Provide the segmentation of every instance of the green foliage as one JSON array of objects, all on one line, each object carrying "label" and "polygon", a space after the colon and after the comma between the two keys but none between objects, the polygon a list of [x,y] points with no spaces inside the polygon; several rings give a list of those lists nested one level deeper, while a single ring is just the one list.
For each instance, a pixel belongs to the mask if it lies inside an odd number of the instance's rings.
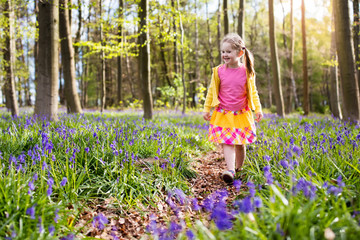
[{"label": "green foliage", "polygon": [[[120,113],[102,114],[63,115],[57,123],[24,115],[12,118],[7,114],[1,113],[0,127],[2,131],[0,138],[0,235],[17,239],[56,239],[69,233],[80,231],[74,227],[78,215],[91,199],[100,199],[115,198],[117,204],[126,209],[134,207],[140,202],[147,204],[153,204],[169,190],[176,188],[187,189],[186,179],[194,176],[195,172],[190,168],[189,161],[191,157],[211,148],[205,137],[207,132],[202,124],[201,115],[182,118],[178,113],[168,112],[160,114],[152,121],[146,121],[140,117],[140,113],[134,112],[125,114]],[[51,227],[55,227],[55,236],[50,231]],[[29,212],[33,206],[34,212]]]}]

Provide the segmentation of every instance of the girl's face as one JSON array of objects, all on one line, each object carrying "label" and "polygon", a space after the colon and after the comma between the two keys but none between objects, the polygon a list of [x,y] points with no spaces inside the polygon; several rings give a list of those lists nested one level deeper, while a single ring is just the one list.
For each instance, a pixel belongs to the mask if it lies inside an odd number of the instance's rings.
[{"label": "girl's face", "polygon": [[239,59],[241,57],[242,51],[238,52],[240,51],[233,49],[232,45],[230,43],[226,42],[223,42],[221,48],[221,56],[225,64],[226,64],[230,67],[236,67],[240,64]]}]

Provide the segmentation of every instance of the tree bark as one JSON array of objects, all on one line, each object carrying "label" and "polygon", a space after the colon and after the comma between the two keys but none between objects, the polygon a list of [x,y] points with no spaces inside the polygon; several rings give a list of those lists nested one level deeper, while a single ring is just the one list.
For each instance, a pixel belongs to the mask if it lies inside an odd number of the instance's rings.
[{"label": "tree bark", "polygon": [[359,121],[360,119],[359,94],[358,83],[356,79],[356,73],[354,58],[354,50],[351,41],[351,33],[348,1],[339,0],[335,0],[335,4],[334,8],[335,12],[335,23],[336,43],[339,65],[341,80],[343,101],[344,111],[344,120]]},{"label": "tree bark", "polygon": [[360,26],[359,7],[359,0],[353,0],[353,15],[354,19],[353,28],[353,35],[354,51],[355,57],[356,71],[356,75],[358,83],[358,87],[360,88],[360,50],[359,46],[360,42]]},{"label": "tree bark", "polygon": [[68,0],[60,0],[60,27],[61,49],[61,54],[63,74],[65,84],[64,93],[66,101],[68,113],[81,113],[82,111],[79,96],[77,91],[76,82],[75,64],[73,44],[72,45],[71,24],[69,21],[69,13]]},{"label": "tree bark", "polygon": [[[199,51],[195,51],[195,68],[194,79],[191,84],[191,89],[192,95],[191,93],[192,100],[192,104],[191,104],[193,108],[196,108],[196,89],[198,85],[199,79],[199,73],[200,69],[199,62]],[[195,0],[195,49],[199,49],[199,40],[198,21],[198,17],[197,19],[198,11],[198,5],[197,0]]]},{"label": "tree bark", "polygon": [[150,66],[150,54],[149,33],[149,29],[148,8],[149,4],[148,0],[141,0],[139,7],[140,31],[138,39],[139,43],[139,75],[142,88],[143,95],[143,99],[144,119],[152,119],[153,109],[153,105],[151,89],[151,80],[150,75],[151,77]]},{"label": "tree bark", "polygon": [[238,19],[238,33],[242,38],[245,42],[245,0],[239,0],[239,4]]},{"label": "tree bark", "polygon": [[8,106],[11,112],[12,116],[16,116],[19,115],[19,108],[17,99],[16,95],[15,82],[15,74],[14,70],[15,66],[16,54],[15,38],[14,23],[15,19],[14,10],[13,0],[7,0],[5,4],[4,15],[6,20],[8,24],[5,28],[6,40],[5,39],[6,44],[6,48],[4,51],[4,59],[6,62],[5,68],[6,76],[5,89],[6,93],[6,106]]},{"label": "tree bark", "polygon": [[[102,49],[100,53],[101,57],[101,75],[100,79],[101,83],[100,92],[100,98],[101,102],[100,111],[103,112],[105,108],[106,96],[106,70],[105,53]],[[102,46],[104,46],[105,45],[103,33],[103,29],[102,8],[102,0],[99,1],[100,15],[100,41]]]},{"label": "tree bark", "polygon": [[[180,54],[181,68],[181,76],[183,88],[183,105],[182,114],[185,114],[186,108],[186,95],[187,91],[185,81],[185,75],[184,70],[185,66],[184,61],[184,56],[183,52],[184,46],[184,30],[183,26],[181,13],[178,8],[179,15],[179,19],[181,35],[181,50]],[[177,0],[177,7],[180,8],[180,4],[179,0]]]},{"label": "tree bark", "polygon": [[224,35],[228,34],[229,32],[229,26],[228,11],[228,2],[227,0],[223,0],[223,12],[224,16],[223,14],[224,28]]},{"label": "tree bark", "polygon": [[[333,66],[330,66],[330,109],[334,117],[341,119],[342,119],[342,114],[340,106],[339,82],[338,77],[338,68],[336,64],[334,64],[338,61],[336,53],[336,45],[334,24],[334,7],[333,10],[331,21],[331,26],[332,30],[331,37],[331,44],[330,53],[332,61],[334,62]],[[336,1],[332,0],[332,5],[335,6],[334,2]]]},{"label": "tree bark", "polygon": [[172,24],[173,26],[174,44],[173,42],[174,50],[173,55],[174,73],[174,79],[178,73],[178,55],[177,38],[177,30],[176,21],[175,4],[175,0],[171,0],[171,4],[173,16],[173,20]]},{"label": "tree bark", "polygon": [[[116,105],[119,106],[122,101],[122,55],[119,55],[117,58],[117,101]],[[122,44],[123,38],[123,25],[124,19],[123,21],[124,15],[124,4],[123,0],[119,0],[119,10],[118,8],[119,14],[119,19],[118,34],[119,38],[118,43],[121,44]]]},{"label": "tree bark", "polygon": [[217,37],[218,53],[218,60],[220,64],[222,62],[221,55],[221,0],[218,0],[218,4],[217,17]]},{"label": "tree bark", "polygon": [[301,10],[302,12],[302,41],[303,49],[302,47],[303,61],[303,89],[303,105],[304,115],[308,115],[310,111],[309,94],[309,83],[308,79],[307,62],[307,53],[306,38],[306,34],[305,15],[305,5],[304,0],[302,0]]},{"label": "tree bark", "polygon": [[160,32],[159,30],[160,42],[160,58],[162,62],[162,74],[165,78],[168,85],[174,87],[170,80],[169,74],[168,71],[167,62],[165,56],[165,43],[163,34],[164,30],[162,26],[163,26],[162,18],[159,14],[158,17],[159,24]]},{"label": "tree bark", "polygon": [[210,23],[208,11],[208,1],[206,1],[206,12],[207,26],[208,42],[208,47],[207,49],[210,60],[210,67],[211,69],[215,66],[214,61],[214,59],[212,53],[212,40],[210,28]]},{"label": "tree bark", "polygon": [[271,56],[272,62],[273,84],[273,89],[274,89],[276,105],[277,113],[279,116],[283,117],[285,116],[284,109],[283,94],[282,96],[281,79],[280,70],[278,57],[276,40],[275,36],[276,36],[275,32],[274,13],[273,0],[269,0],[269,29],[270,27],[269,36],[270,40]]},{"label": "tree bark", "polygon": [[39,63],[38,72],[38,78],[36,88],[36,92],[35,115],[47,117],[48,119],[56,121],[58,118],[57,114],[58,110],[58,94],[59,54],[59,0],[48,1],[39,1],[39,47],[40,45],[38,59]]}]

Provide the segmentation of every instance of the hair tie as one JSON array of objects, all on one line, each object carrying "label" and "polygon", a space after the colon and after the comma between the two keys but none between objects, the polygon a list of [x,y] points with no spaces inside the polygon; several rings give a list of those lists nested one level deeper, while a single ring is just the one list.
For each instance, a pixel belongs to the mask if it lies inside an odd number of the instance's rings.
[{"label": "hair tie", "polygon": [[245,50],[246,48],[247,47],[242,47],[242,50]]}]

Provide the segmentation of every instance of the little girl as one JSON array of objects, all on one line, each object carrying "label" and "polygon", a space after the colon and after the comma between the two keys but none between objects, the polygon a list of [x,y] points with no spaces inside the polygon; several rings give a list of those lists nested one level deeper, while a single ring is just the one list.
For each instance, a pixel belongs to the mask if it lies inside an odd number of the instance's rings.
[{"label": "little girl", "polygon": [[[228,170],[223,172],[222,177],[226,183],[231,183],[234,181],[235,173],[241,170],[246,154],[245,144],[253,143],[256,138],[256,129],[251,109],[255,112],[255,119],[258,123],[263,117],[260,101],[255,84],[255,71],[253,65],[253,58],[252,54],[246,47],[241,37],[235,33],[230,33],[225,36],[221,43],[221,56],[225,64],[214,67],[210,86],[206,97],[203,116],[206,121],[210,121],[209,140],[223,145],[224,156]],[[211,108],[215,108],[211,116],[210,112]],[[242,56],[244,56],[244,60],[240,61]]]}]

